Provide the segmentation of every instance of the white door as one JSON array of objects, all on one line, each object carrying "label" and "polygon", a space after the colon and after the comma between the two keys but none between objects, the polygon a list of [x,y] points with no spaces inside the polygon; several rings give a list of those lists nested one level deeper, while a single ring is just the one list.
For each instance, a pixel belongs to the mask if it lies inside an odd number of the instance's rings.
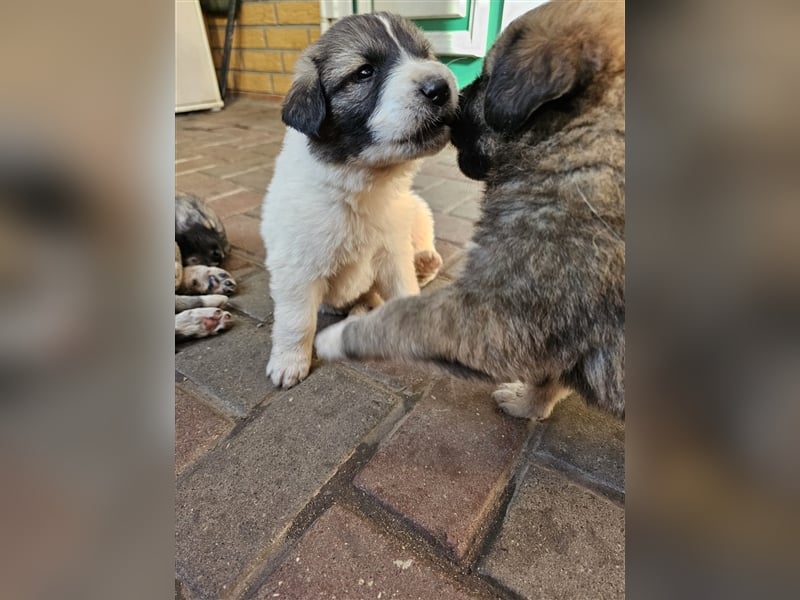
[{"label": "white door", "polygon": [[198,0],[176,0],[175,9],[175,92],[176,112],[205,109],[217,109],[223,106],[218,86],[218,82],[208,41],[206,28]]}]

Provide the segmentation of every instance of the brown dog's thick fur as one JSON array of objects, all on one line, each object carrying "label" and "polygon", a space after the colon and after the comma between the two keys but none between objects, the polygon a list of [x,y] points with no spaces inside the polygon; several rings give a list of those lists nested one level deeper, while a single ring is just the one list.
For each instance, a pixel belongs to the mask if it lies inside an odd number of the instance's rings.
[{"label": "brown dog's thick fur", "polygon": [[487,56],[481,77],[461,92],[460,115],[452,128],[452,140],[459,151],[459,166],[468,176],[487,181],[481,212],[464,272],[454,284],[424,296],[394,300],[363,318],[346,320],[320,333],[316,345],[320,358],[374,358],[430,361],[466,375],[483,375],[497,382],[512,381],[493,394],[500,407],[516,416],[547,418],[557,402],[572,392],[617,415],[624,416],[624,276],[625,262],[624,157],[625,113],[624,2],[550,2],[520,17],[505,30]]}]

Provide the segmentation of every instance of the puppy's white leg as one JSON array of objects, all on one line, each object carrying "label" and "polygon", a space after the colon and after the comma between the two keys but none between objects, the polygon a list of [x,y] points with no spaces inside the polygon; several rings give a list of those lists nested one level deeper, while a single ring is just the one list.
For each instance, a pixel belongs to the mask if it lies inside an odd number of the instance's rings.
[{"label": "puppy's white leg", "polygon": [[434,244],[434,220],[430,208],[422,198],[412,193],[411,195],[414,217],[412,224],[412,243],[414,250],[414,264],[419,286],[423,287],[434,279],[442,265],[442,258],[436,250]]},{"label": "puppy's white leg", "polygon": [[312,346],[317,320],[317,314],[325,289],[324,281],[318,280],[311,283],[295,281],[290,278],[273,277],[271,284],[272,296],[275,304],[271,354],[266,369],[267,376],[275,386],[288,388],[302,381],[308,374],[310,366]]}]

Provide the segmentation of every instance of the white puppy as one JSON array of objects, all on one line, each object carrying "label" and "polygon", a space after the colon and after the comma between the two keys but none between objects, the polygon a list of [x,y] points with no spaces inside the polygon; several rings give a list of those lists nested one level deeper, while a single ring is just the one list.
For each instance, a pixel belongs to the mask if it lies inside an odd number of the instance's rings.
[{"label": "white puppy", "polygon": [[261,232],[266,246],[271,292],[275,307],[271,354],[266,373],[276,386],[291,387],[308,375],[318,311],[323,303],[334,310],[357,312],[377,306],[385,300],[419,293],[419,287],[434,278],[442,262],[433,245],[433,219],[428,205],[410,189],[420,158],[440,151],[450,139],[447,123],[455,114],[458,91],[451,72],[435,59],[428,42],[414,25],[398,16],[383,13],[343,18],[302,54],[297,64],[295,78],[283,107],[282,120],[289,126],[263,206]]}]

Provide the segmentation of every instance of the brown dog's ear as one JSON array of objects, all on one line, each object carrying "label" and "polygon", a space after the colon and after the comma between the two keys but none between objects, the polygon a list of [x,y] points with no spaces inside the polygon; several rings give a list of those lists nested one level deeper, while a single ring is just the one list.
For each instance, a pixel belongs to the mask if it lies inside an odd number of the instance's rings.
[{"label": "brown dog's ear", "polygon": [[484,108],[486,121],[489,126],[500,132],[512,132],[518,129],[539,107],[568,93],[576,85],[578,74],[577,56],[569,52],[556,52],[550,49],[539,47],[532,52],[524,53],[506,51],[503,56],[498,57],[493,68],[487,85]]},{"label": "brown dog's ear", "polygon": [[282,107],[282,119],[285,124],[309,136],[317,136],[326,115],[326,104],[318,71],[311,58],[304,56],[297,61],[296,75]]}]

